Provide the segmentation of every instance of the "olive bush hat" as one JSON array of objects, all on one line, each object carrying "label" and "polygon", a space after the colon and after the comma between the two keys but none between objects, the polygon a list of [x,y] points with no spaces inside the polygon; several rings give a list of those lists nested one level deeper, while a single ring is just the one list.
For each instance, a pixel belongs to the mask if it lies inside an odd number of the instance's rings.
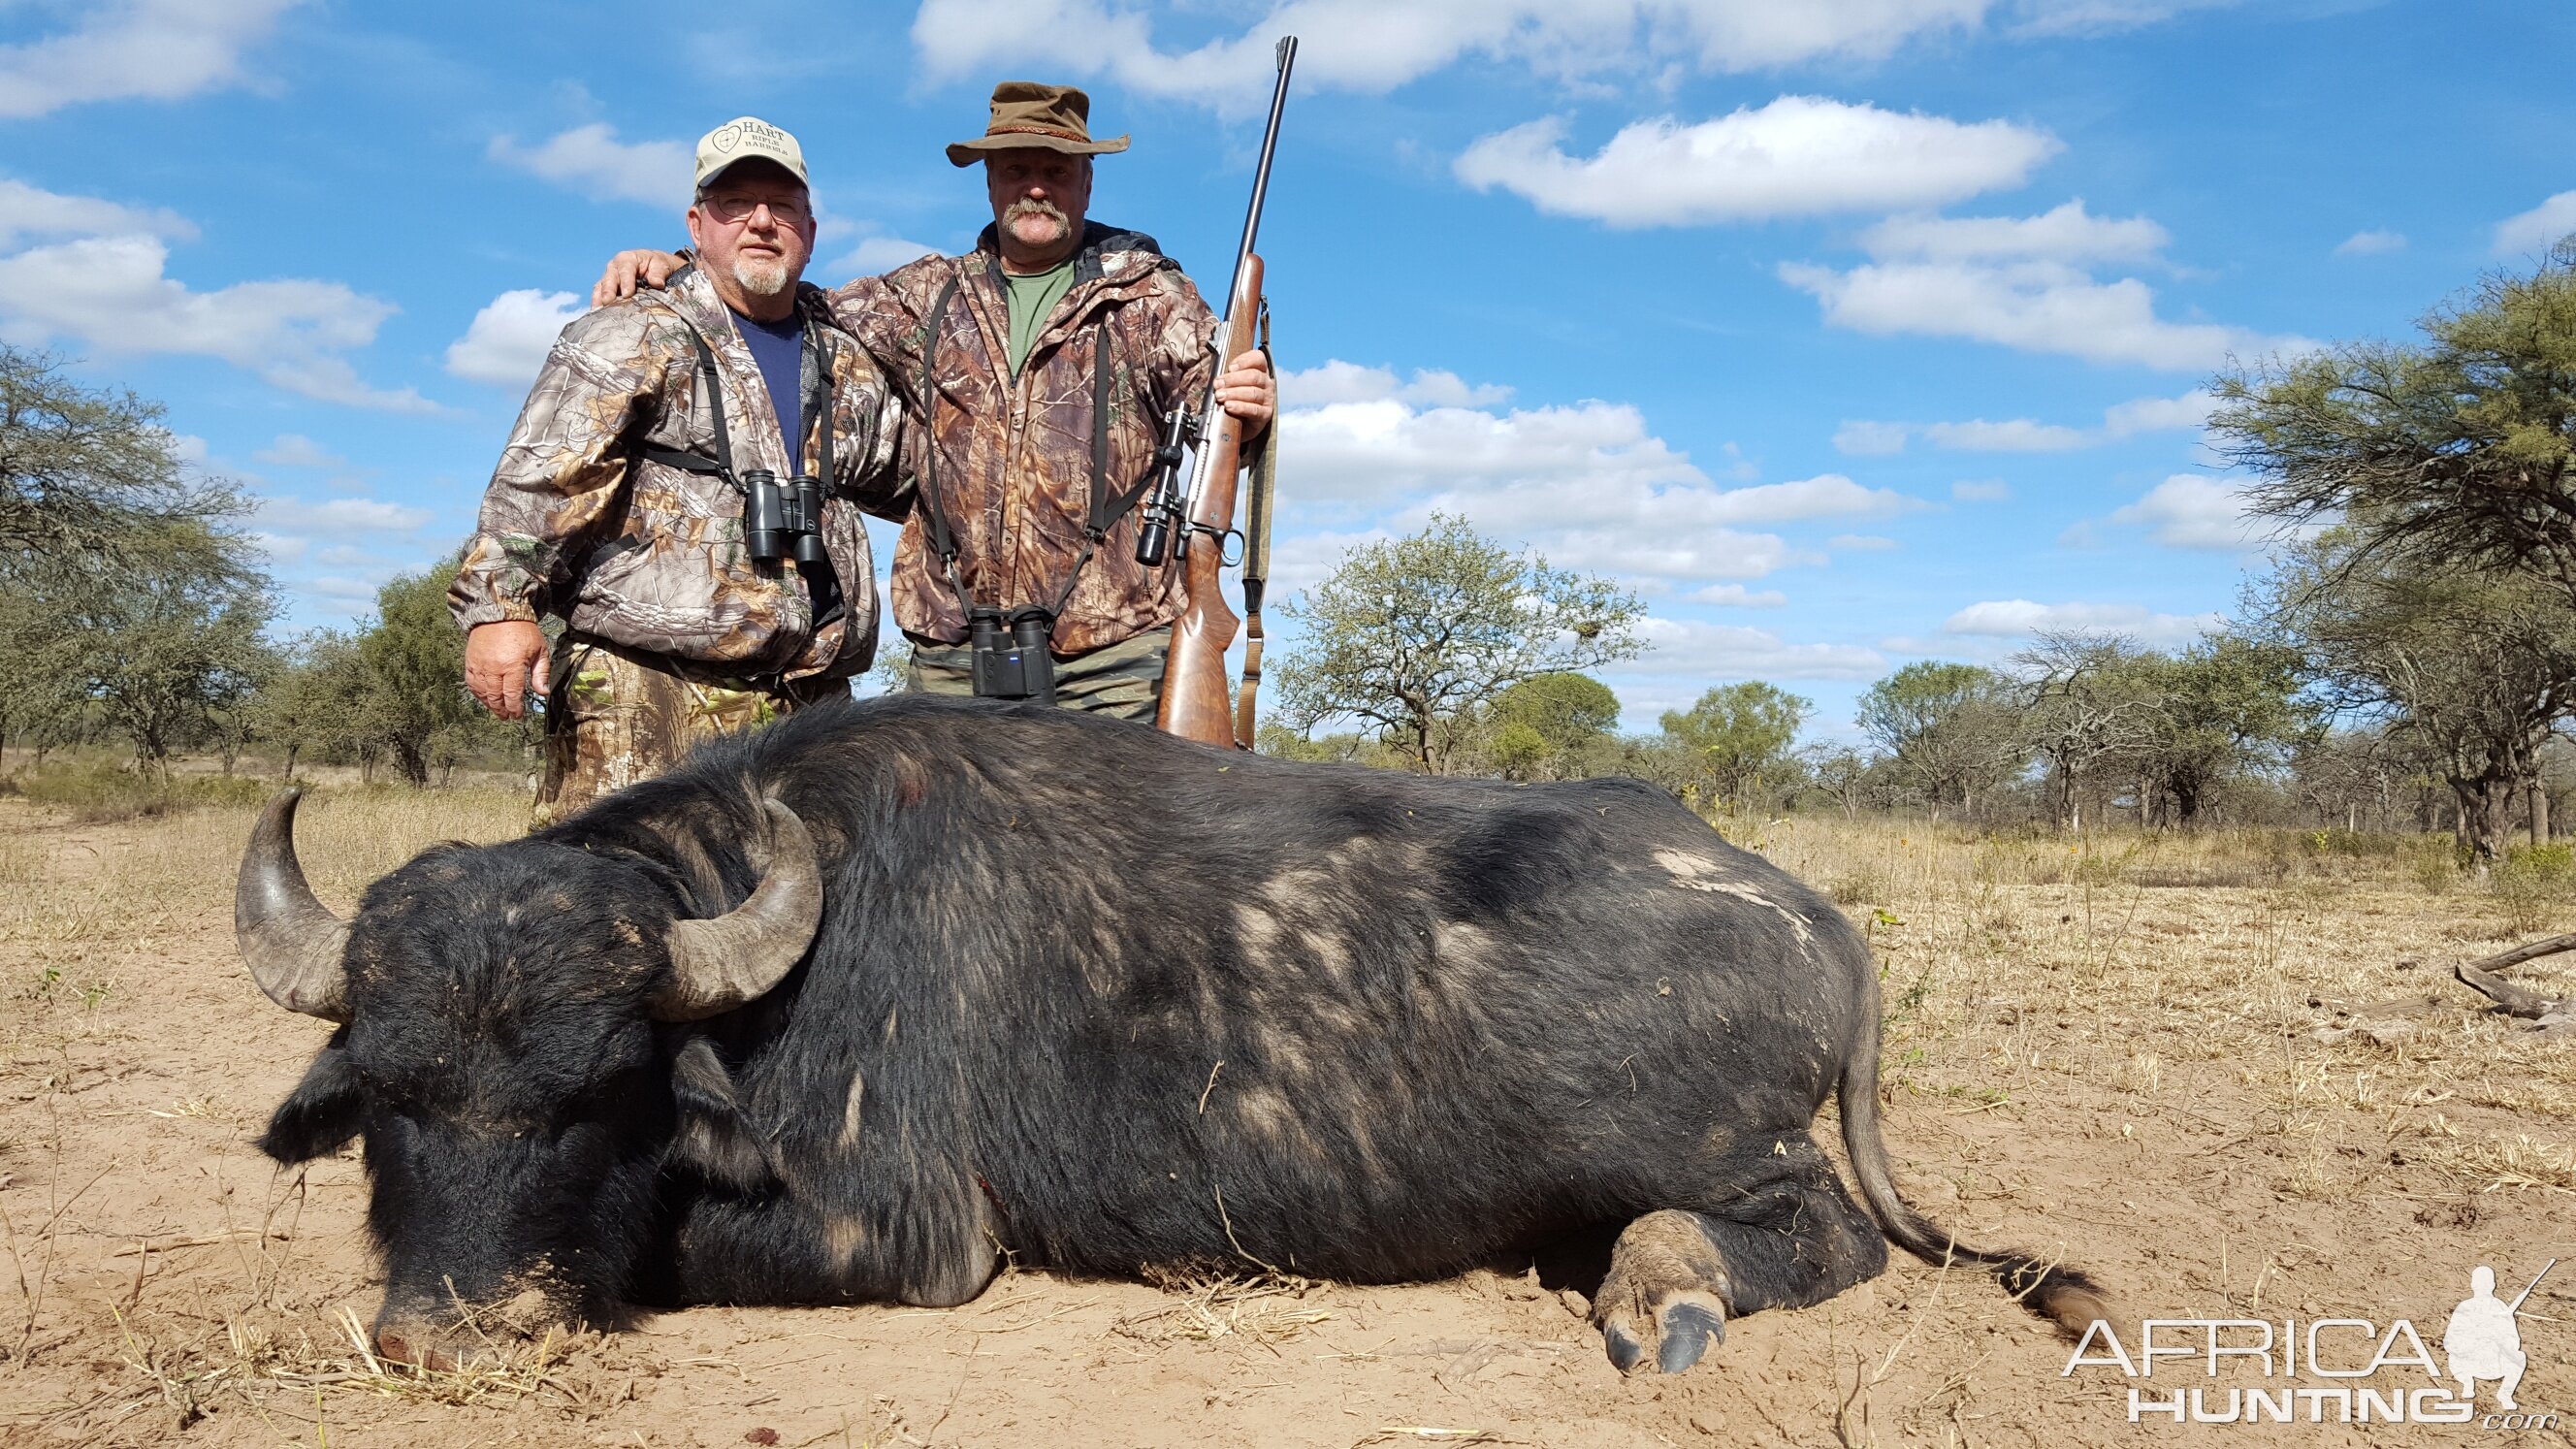
[{"label": "olive bush hat", "polygon": [[1092,140],[1087,127],[1089,96],[1079,88],[1024,81],[1004,81],[995,88],[991,100],[991,117],[986,133],[980,138],[948,145],[947,158],[958,167],[969,166],[993,152],[1033,147],[1078,155],[1124,152],[1130,143],[1127,134],[1103,141]]}]

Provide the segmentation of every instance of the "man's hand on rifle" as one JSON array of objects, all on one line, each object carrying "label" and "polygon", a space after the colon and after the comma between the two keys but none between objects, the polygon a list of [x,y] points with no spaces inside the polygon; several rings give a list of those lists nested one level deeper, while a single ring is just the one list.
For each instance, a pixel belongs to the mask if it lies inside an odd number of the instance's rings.
[{"label": "man's hand on rifle", "polygon": [[465,680],[474,697],[501,719],[519,719],[525,712],[529,696],[543,698],[548,666],[548,648],[537,623],[517,620],[503,620],[477,625],[467,636],[465,655]]},{"label": "man's hand on rifle", "polygon": [[1215,391],[1216,399],[1226,412],[1240,421],[1247,436],[1259,434],[1273,419],[1276,408],[1276,386],[1265,354],[1256,349],[1236,356],[1218,380]]},{"label": "man's hand on rifle", "polygon": [[682,259],[675,253],[649,249],[634,249],[621,252],[611,259],[592,291],[591,306],[598,307],[634,296],[640,285],[659,288],[682,266]]}]

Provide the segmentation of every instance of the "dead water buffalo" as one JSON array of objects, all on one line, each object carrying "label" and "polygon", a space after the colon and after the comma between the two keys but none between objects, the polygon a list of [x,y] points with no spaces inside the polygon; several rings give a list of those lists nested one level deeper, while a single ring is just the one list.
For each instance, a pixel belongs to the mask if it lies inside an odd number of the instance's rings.
[{"label": "dead water buffalo", "polygon": [[[342,1023],[260,1140],[279,1161],[298,1163],[362,1137],[387,1285],[375,1332],[389,1355],[433,1361],[459,1351],[458,1308],[478,1324],[615,1323],[623,1304],[967,1302],[994,1276],[1001,1254],[1079,1274],[1270,1265],[1329,1279],[1379,1281],[1441,1277],[1582,1229],[1622,1226],[1592,1313],[1621,1369],[1685,1370],[1736,1314],[1820,1301],[1884,1268],[1886,1245],[1985,1265],[2061,1323],[2085,1323],[2102,1305],[2078,1273],[1956,1243],[1899,1199],[1878,1129],[1879,994],[1869,952],[1836,909],[1651,786],[1617,779],[1530,787],[1260,759],[1057,709],[909,698],[805,711],[774,728],[704,746],[677,769],[516,842],[433,848],[369,887],[345,924],[314,900],[292,849],[293,795],[270,805],[241,864],[239,942],[259,984],[280,1005]],[[1820,1105],[1835,1094],[1864,1212],[1809,1134]]]}]

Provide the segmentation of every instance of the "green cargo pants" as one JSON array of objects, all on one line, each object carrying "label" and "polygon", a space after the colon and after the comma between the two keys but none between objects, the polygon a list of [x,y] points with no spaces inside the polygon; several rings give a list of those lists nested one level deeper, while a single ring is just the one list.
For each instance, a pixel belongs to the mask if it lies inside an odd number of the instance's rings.
[{"label": "green cargo pants", "polygon": [[[1057,705],[1152,725],[1156,716],[1170,631],[1159,626],[1134,638],[1053,663]],[[915,645],[906,691],[955,696],[973,696],[970,651],[966,646],[947,647]]]}]

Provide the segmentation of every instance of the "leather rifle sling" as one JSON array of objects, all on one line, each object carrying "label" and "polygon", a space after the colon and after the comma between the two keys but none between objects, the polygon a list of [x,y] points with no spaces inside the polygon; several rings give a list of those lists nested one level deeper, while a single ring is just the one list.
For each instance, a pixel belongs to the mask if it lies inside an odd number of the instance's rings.
[{"label": "leather rifle sling", "polygon": [[[1234,732],[1238,748],[1254,750],[1257,740],[1256,699],[1261,676],[1264,639],[1262,609],[1269,563],[1280,421],[1275,410],[1251,469],[1244,529],[1243,579],[1245,650],[1241,687],[1237,695]],[[1258,316],[1259,346],[1266,360],[1271,360],[1270,309],[1265,295]]]}]

